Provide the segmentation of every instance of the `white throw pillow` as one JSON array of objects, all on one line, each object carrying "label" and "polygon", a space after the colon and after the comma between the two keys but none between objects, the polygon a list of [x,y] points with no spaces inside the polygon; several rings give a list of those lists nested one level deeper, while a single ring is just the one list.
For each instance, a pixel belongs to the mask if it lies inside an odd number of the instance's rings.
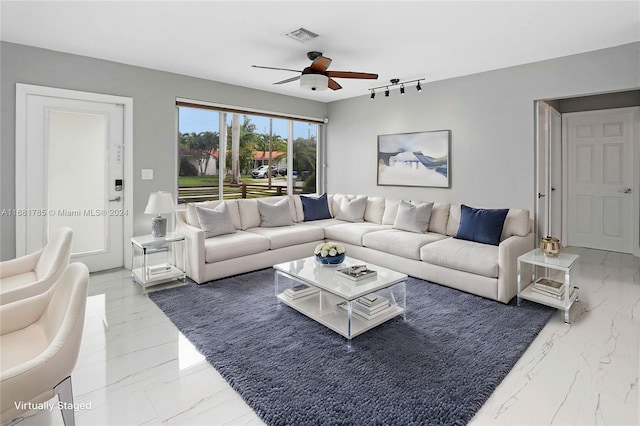
[{"label": "white throw pillow", "polygon": [[196,212],[200,223],[200,227],[205,233],[205,238],[208,238],[220,235],[235,233],[236,231],[230,214],[225,203],[224,202],[212,209],[199,206],[196,206]]},{"label": "white throw pillow", "polygon": [[382,225],[393,225],[396,217],[398,208],[400,201],[396,200],[385,199],[385,207],[382,219]]},{"label": "white throw pillow", "polygon": [[348,197],[344,196],[341,201],[339,210],[335,216],[336,219],[344,220],[350,222],[364,222],[364,214],[367,202],[367,196],[357,196],[356,198],[350,199]]},{"label": "white throw pillow", "polygon": [[393,226],[394,229],[404,230],[417,233],[426,233],[428,228],[432,210],[434,203],[432,202],[415,205],[405,201],[400,201],[396,217]]},{"label": "white throw pillow", "polygon": [[258,208],[260,216],[260,227],[276,227],[293,225],[290,212],[289,200],[286,198],[274,204],[271,204],[257,199]]},{"label": "white throw pillow", "polygon": [[367,201],[364,216],[364,221],[374,223],[381,224],[385,208],[385,199],[380,197],[371,197],[367,199]]}]

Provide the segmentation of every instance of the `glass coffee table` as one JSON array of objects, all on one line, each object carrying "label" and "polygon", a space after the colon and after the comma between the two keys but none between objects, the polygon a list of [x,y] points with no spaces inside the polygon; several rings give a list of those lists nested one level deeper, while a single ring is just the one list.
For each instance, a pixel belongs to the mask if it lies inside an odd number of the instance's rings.
[{"label": "glass coffee table", "polygon": [[[344,262],[339,265],[323,265],[313,257],[301,259],[274,265],[275,285],[275,293],[279,302],[291,307],[348,339],[349,347],[351,339],[399,315],[406,319],[406,283],[407,275],[350,257],[346,257]],[[368,269],[376,271],[376,275],[359,281],[354,281],[341,275],[339,269],[366,264]]]}]

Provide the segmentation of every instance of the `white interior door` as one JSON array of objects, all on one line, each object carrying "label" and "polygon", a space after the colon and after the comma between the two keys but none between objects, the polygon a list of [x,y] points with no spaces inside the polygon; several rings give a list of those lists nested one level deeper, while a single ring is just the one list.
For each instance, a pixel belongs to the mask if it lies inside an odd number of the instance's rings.
[{"label": "white interior door", "polygon": [[633,253],[634,229],[633,218],[634,206],[634,174],[635,116],[637,107],[563,114],[563,131],[565,136],[568,155],[567,189],[568,207],[567,215],[568,233],[567,237],[569,245],[629,253]]},{"label": "white interior door", "polygon": [[34,95],[28,95],[26,99],[26,136],[24,146],[17,147],[17,157],[25,156],[24,165],[16,164],[16,185],[24,185],[24,199],[19,200],[18,189],[16,204],[32,214],[26,214],[16,223],[17,252],[30,253],[42,247],[46,242],[51,231],[62,226],[70,226],[74,231],[71,260],[84,262],[91,271],[122,267],[124,263],[124,241],[123,232],[124,218],[130,213],[124,208],[123,139],[124,107],[118,104]]}]

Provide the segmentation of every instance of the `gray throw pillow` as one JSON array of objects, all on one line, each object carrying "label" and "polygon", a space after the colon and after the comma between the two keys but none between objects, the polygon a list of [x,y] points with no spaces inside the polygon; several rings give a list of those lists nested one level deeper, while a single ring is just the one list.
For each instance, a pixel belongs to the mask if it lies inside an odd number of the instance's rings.
[{"label": "gray throw pillow", "polygon": [[401,201],[398,207],[398,211],[392,228],[417,233],[423,233],[427,232],[432,210],[434,203],[432,202],[415,205],[405,201]]},{"label": "gray throw pillow", "polygon": [[344,196],[341,201],[339,210],[335,216],[335,219],[338,219],[350,222],[364,222],[364,214],[366,207],[367,200],[367,196],[357,196],[356,198],[350,199]]},{"label": "gray throw pillow", "polygon": [[235,233],[236,231],[230,214],[225,203],[224,202],[212,209],[199,206],[196,206],[196,211],[200,225],[200,227],[205,233],[205,238],[221,235]]},{"label": "gray throw pillow", "polygon": [[285,198],[274,204],[268,203],[257,199],[258,208],[260,216],[260,226],[266,228],[293,225],[289,205],[289,200]]}]

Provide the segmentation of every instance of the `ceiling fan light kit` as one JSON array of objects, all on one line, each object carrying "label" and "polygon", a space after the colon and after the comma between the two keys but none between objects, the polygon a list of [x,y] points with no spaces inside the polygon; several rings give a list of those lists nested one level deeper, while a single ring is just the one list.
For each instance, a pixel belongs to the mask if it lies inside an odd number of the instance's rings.
[{"label": "ceiling fan light kit", "polygon": [[370,89],[370,98],[375,99],[376,94],[376,90],[385,88],[384,93],[385,97],[390,97],[390,88],[392,89],[399,85],[401,95],[405,95],[405,85],[412,83],[417,82],[416,86],[416,90],[421,93],[422,89],[420,82],[426,80],[423,78],[401,82],[400,83],[400,79],[394,78],[390,80],[390,84],[376,87]]},{"label": "ceiling fan light kit", "polygon": [[319,74],[303,74],[300,78],[300,87],[305,90],[320,91],[328,89],[329,82],[329,78],[325,75]]}]

